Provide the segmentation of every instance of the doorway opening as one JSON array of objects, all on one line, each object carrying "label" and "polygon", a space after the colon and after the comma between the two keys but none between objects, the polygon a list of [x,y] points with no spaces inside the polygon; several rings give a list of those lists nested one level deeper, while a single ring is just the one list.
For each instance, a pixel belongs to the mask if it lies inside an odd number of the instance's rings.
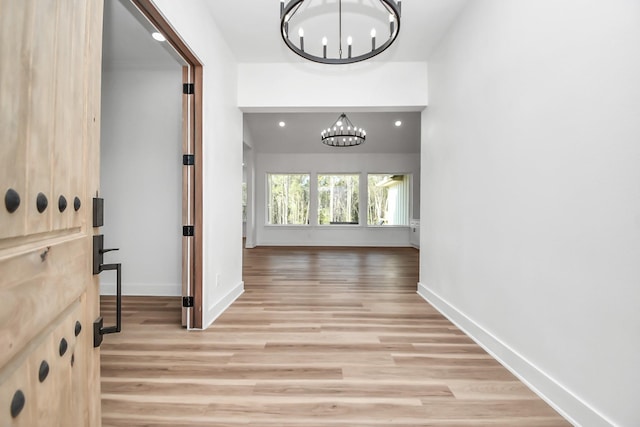
[{"label": "doorway opening", "polygon": [[[128,295],[152,295],[183,296],[182,324],[189,329],[202,329],[202,164],[200,156],[202,149],[202,64],[149,0],[113,0],[105,3],[104,19],[101,154],[101,195],[105,200],[104,236],[106,245],[122,248],[118,256],[123,263],[123,294]],[[113,293],[113,285],[107,282],[101,284],[102,293]]]}]

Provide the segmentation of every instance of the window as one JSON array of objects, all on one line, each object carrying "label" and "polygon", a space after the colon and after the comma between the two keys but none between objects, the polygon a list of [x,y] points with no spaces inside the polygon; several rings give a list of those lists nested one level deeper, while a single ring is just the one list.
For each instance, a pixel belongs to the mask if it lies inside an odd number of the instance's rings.
[{"label": "window", "polygon": [[376,225],[380,226],[387,225],[409,225],[410,195],[410,189],[411,175],[375,174],[368,174],[368,225]]},{"label": "window", "polygon": [[242,216],[243,222],[247,222],[247,183],[243,181],[242,186]]},{"label": "window", "polygon": [[309,218],[309,188],[310,178],[308,174],[267,174],[267,181],[268,188],[267,201],[267,224],[274,225],[297,225],[308,224]]},{"label": "window", "polygon": [[320,225],[329,224],[359,224],[359,175],[318,175],[318,220]]}]

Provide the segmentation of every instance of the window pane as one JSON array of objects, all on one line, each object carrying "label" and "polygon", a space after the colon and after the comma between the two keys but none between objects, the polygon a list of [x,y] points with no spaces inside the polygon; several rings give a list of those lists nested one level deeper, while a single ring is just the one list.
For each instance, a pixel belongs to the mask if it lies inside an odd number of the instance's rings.
[{"label": "window pane", "polygon": [[293,225],[308,224],[309,204],[309,183],[310,179],[308,174],[267,174],[268,191],[267,198],[267,224],[278,225]]},{"label": "window pane", "polygon": [[359,175],[318,175],[318,218],[319,224],[359,224]]},{"label": "window pane", "polygon": [[410,175],[374,174],[368,175],[368,225],[409,225],[410,193]]},{"label": "window pane", "polygon": [[242,214],[243,222],[247,222],[247,214],[246,210],[247,204],[247,183],[243,181],[242,186],[242,204],[243,212]]}]

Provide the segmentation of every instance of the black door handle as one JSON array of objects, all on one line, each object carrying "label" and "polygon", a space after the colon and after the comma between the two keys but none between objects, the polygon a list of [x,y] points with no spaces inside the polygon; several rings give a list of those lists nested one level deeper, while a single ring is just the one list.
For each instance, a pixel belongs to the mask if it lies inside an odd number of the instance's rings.
[{"label": "black door handle", "polygon": [[104,264],[104,253],[119,250],[118,248],[108,249],[104,249],[104,235],[93,235],[93,275],[99,274],[104,271],[116,271],[116,325],[107,327],[103,326],[103,317],[101,316],[94,321],[94,347],[99,347],[103,339],[103,335],[108,334],[121,332],[122,304],[122,267],[120,263]]},{"label": "black door handle", "polygon": [[103,326],[103,319],[101,315],[94,323],[94,347],[99,347],[101,344],[103,339],[103,335],[108,334],[121,332],[122,302],[122,297],[121,282],[122,272],[121,263],[115,263],[111,264],[104,264],[99,267],[101,271],[116,270],[116,325],[112,326]]},{"label": "black door handle", "polygon": [[122,272],[121,263],[117,263],[115,264],[106,264],[102,266],[102,271],[111,270],[116,270],[116,326],[102,327],[102,334],[117,333],[121,331],[121,317],[122,313],[121,306],[122,299],[121,282],[121,276]]}]

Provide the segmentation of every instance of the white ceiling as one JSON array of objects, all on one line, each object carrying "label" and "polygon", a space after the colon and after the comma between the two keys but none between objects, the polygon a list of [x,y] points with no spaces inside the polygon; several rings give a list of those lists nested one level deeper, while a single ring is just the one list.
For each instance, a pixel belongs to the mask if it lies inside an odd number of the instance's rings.
[{"label": "white ceiling", "polygon": [[154,30],[153,26],[148,22],[128,0],[106,0],[104,4],[103,35],[103,68],[140,68],[175,69],[183,63],[181,59],[168,43],[162,43],[153,39],[151,34]]},{"label": "white ceiling", "polygon": [[[297,62],[304,61],[288,49],[281,40],[279,29],[279,0],[200,0],[207,4],[215,21],[239,62]],[[395,43],[386,51],[372,60],[383,61],[426,61],[431,51],[468,0],[403,0],[400,33]],[[331,38],[331,34],[314,34],[305,30],[305,38],[309,44],[313,38],[319,42],[324,35]],[[370,25],[360,29],[351,28],[355,40],[359,34],[369,35]],[[367,6],[378,0],[343,0],[343,4],[356,3]],[[333,4],[337,11],[338,0],[307,0],[312,3]]]},{"label": "white ceiling", "polygon": [[[278,153],[420,153],[420,128],[421,114],[417,112],[364,112],[353,113],[345,111],[348,117],[355,126],[365,129],[367,133],[365,143],[355,147],[329,147],[321,143],[320,132],[333,124],[341,113],[245,113],[245,131],[249,133],[249,138],[244,138],[255,142],[255,150],[259,152]],[[397,119],[403,123],[399,128],[394,125]],[[285,127],[279,127],[279,121],[285,121]]]},{"label": "white ceiling", "polygon": [[[277,153],[308,152],[330,152],[387,153],[416,153],[420,151],[420,112],[346,112],[354,124],[367,130],[367,141],[362,146],[342,149],[324,146],[320,141],[319,132],[334,122],[342,111],[328,112],[267,113],[245,113],[245,139],[252,139],[256,151]],[[238,62],[265,63],[306,61],[289,50],[282,42],[279,31],[279,0],[190,0],[201,2],[206,5]],[[155,41],[150,36],[152,28],[145,19],[138,15],[134,17],[135,8],[126,0],[106,0],[105,5],[103,67],[160,68],[175,68],[178,63],[175,54],[168,44]],[[401,32],[395,43],[386,51],[371,60],[378,61],[426,61],[434,47],[468,0],[402,0]],[[307,0],[318,3],[327,10],[337,6],[337,0]],[[362,33],[368,36],[370,28],[349,28],[355,39]],[[312,28],[305,30],[305,38],[310,41],[328,34],[312,34]],[[366,6],[378,0],[343,0],[345,5],[350,2]],[[393,123],[400,119],[404,124],[398,129]],[[284,129],[278,126],[278,121],[285,121],[287,125]]]}]

